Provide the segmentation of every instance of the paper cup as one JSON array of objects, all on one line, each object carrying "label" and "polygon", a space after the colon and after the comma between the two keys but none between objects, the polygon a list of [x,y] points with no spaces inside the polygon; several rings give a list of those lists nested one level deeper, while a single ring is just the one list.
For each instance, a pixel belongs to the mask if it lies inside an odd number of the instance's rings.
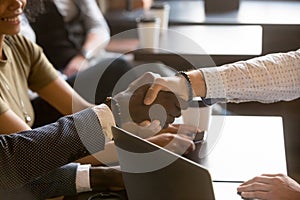
[{"label": "paper cup", "polygon": [[186,124],[194,126],[198,128],[202,131],[208,131],[211,122],[211,118],[212,108],[213,107],[205,105],[202,101],[193,101],[189,107],[188,108],[188,109],[182,111],[182,115],[183,123]]},{"label": "paper cup", "polygon": [[159,42],[160,24],[160,20],[158,17],[152,16],[148,16],[146,17],[141,17],[137,19],[138,35],[139,40],[141,49],[142,48],[150,48],[155,49],[159,47]]},{"label": "paper cup", "polygon": [[155,16],[159,18],[160,18],[160,33],[164,33],[168,28],[169,19],[170,5],[164,2],[156,2],[154,3],[153,3],[150,9],[150,13]]}]

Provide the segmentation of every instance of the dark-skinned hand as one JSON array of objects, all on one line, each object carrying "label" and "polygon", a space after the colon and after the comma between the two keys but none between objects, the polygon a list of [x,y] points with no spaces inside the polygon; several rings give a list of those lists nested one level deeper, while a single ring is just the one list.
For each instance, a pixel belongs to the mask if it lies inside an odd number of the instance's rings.
[{"label": "dark-skinned hand", "polygon": [[166,127],[173,122],[174,122],[175,118],[181,116],[181,108],[184,102],[177,98],[174,93],[170,92],[161,91],[158,95],[154,102],[150,105],[144,105],[144,98],[148,89],[150,86],[150,84],[145,84],[135,90],[130,98],[129,103],[129,110],[130,116],[133,122],[140,123],[146,120],[150,120],[151,121],[156,120],[160,121],[162,127]]},{"label": "dark-skinned hand", "polygon": [[91,188],[95,191],[116,191],[125,189],[121,170],[117,167],[108,167],[96,166],[90,168],[90,180]]}]

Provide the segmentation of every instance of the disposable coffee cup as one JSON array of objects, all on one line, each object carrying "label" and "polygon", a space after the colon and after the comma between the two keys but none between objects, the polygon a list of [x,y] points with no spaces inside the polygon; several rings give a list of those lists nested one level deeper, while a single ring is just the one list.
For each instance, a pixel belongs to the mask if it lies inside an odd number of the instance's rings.
[{"label": "disposable coffee cup", "polygon": [[139,40],[141,49],[142,48],[149,48],[156,49],[159,47],[159,43],[160,25],[160,20],[158,17],[154,16],[150,15],[152,16],[144,16],[137,19],[138,35]]},{"label": "disposable coffee cup", "polygon": [[168,28],[169,18],[170,7],[168,3],[164,2],[157,2],[153,3],[150,9],[150,13],[155,16],[159,18],[160,18],[160,33],[164,33]]},{"label": "disposable coffee cup", "polygon": [[206,132],[207,131],[208,131],[210,126],[211,120],[212,107],[210,106],[205,105],[201,100],[195,100],[191,102],[189,106],[186,110],[182,110],[182,119],[184,124],[190,125],[196,127],[202,131]]}]

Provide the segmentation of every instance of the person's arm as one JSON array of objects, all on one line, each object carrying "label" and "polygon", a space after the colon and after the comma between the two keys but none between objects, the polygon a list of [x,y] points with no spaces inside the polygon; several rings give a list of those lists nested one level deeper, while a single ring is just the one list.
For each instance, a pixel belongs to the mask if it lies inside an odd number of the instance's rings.
[{"label": "person's arm", "polygon": [[83,17],[83,23],[86,34],[80,53],[71,59],[63,73],[68,76],[86,68],[88,64],[88,61],[92,58],[96,58],[102,55],[101,53],[105,48],[109,41],[110,37],[110,31],[106,21],[99,8],[95,0],[89,0],[85,1],[75,0],[74,2],[79,10]]},{"label": "person's arm", "polygon": [[11,110],[10,109],[4,112],[5,113],[0,114],[0,134],[10,134],[23,131],[26,130],[30,130],[31,128],[18,116]]},{"label": "person's arm", "polygon": [[80,10],[83,15],[83,19],[86,32],[87,32],[87,36],[83,45],[83,49],[87,51],[94,51],[94,53],[97,53],[96,49],[98,48],[103,49],[105,48],[109,41],[110,35],[110,31],[107,23],[102,13],[95,0],[87,0],[83,2],[83,1],[79,0],[75,0],[76,3]]},{"label": "person's arm", "polygon": [[77,93],[62,79],[58,77],[58,78],[36,92],[42,97],[42,98],[54,107],[61,113],[65,115],[71,114],[82,110],[89,107],[94,106],[85,100]]},{"label": "person's arm", "polygon": [[[124,189],[124,184],[121,171],[119,167],[90,166],[86,166],[87,172],[82,176],[78,177],[78,173],[80,167],[83,166],[76,163],[72,163],[55,169],[49,173],[44,176],[40,177],[25,185],[21,190],[13,191],[13,193],[21,193],[17,191],[24,192],[22,190],[28,191],[37,199],[46,199],[61,196],[72,196],[82,192],[93,191],[105,190],[109,190],[111,191]],[[82,179],[86,179],[91,181],[86,186],[85,183]]]},{"label": "person's arm", "polygon": [[225,65],[218,67],[201,69],[207,87],[206,98],[227,98],[225,99],[232,102],[251,101],[259,101],[265,103],[269,103],[279,101],[289,101],[298,98],[300,95],[300,49],[297,51],[293,51],[286,53],[277,53],[259,57],[248,60]]},{"label": "person's arm", "polygon": [[[222,101],[240,102],[243,101],[252,101],[271,102],[284,100],[287,101],[295,99],[300,96],[300,50],[286,53],[282,53],[272,54],[251,59],[246,61],[242,61],[217,67],[203,68],[186,72],[190,79],[192,89],[194,96],[198,96],[206,98],[222,99]],[[157,78],[148,91],[144,102],[148,105],[152,103],[160,90],[171,91],[175,93],[179,96],[187,99],[189,92],[189,88],[185,77],[181,76],[177,76],[175,77]]]},{"label": "person's arm", "polygon": [[263,174],[241,184],[237,189],[238,193],[245,199],[254,199],[277,200],[288,199],[291,200],[296,200],[300,199],[300,185],[294,180],[286,175],[280,174]]},{"label": "person's arm", "polygon": [[77,163],[71,163],[55,169],[48,173],[43,176],[37,178],[30,182],[25,184],[21,189],[13,190],[8,199],[19,199],[21,198],[13,198],[15,195],[20,196],[25,193],[29,193],[34,197],[31,199],[46,199],[61,196],[71,196],[77,194],[76,187],[76,175],[77,169],[80,165]]},{"label": "person's arm", "polygon": [[18,37],[22,46],[15,49],[16,51],[20,51],[27,56],[23,59],[25,60],[25,66],[28,71],[26,75],[28,87],[34,92],[38,93],[38,95],[55,108],[62,114],[71,114],[86,108],[94,105],[90,104],[77,94],[63,79],[59,77],[57,72],[53,66],[46,57],[41,48],[35,44],[27,40],[23,37]]},{"label": "person's arm", "polygon": [[105,138],[98,118],[94,111],[88,109],[70,116],[63,117],[56,122],[39,128],[10,135],[0,135],[0,190],[7,190],[16,188],[21,186],[33,179],[39,177],[56,168],[93,153],[103,150],[105,142]]}]

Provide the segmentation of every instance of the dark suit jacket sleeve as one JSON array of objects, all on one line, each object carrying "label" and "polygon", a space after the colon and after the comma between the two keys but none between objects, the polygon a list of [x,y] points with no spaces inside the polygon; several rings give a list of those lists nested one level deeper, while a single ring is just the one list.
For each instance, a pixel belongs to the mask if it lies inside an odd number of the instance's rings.
[{"label": "dark suit jacket sleeve", "polygon": [[36,178],[44,175],[54,169],[69,163],[87,155],[103,150],[105,142],[100,123],[95,113],[90,108],[73,115],[61,118],[55,123],[35,129],[12,135],[4,135],[0,136],[0,191],[15,189],[24,186],[24,184]]},{"label": "dark suit jacket sleeve", "polygon": [[71,163],[64,166],[55,169],[41,177],[36,178],[22,187],[11,191],[6,191],[2,195],[1,191],[0,194],[3,199],[24,200],[42,200],[54,197],[61,196],[71,196],[76,195],[76,174],[77,168],[79,164],[77,163]]},{"label": "dark suit jacket sleeve", "polygon": [[55,169],[43,176],[36,179],[25,185],[24,190],[31,194],[36,198],[44,199],[51,198],[59,196],[70,196],[75,195],[77,194],[76,189],[76,176],[77,168],[79,164],[77,163],[71,163],[64,166]]}]

